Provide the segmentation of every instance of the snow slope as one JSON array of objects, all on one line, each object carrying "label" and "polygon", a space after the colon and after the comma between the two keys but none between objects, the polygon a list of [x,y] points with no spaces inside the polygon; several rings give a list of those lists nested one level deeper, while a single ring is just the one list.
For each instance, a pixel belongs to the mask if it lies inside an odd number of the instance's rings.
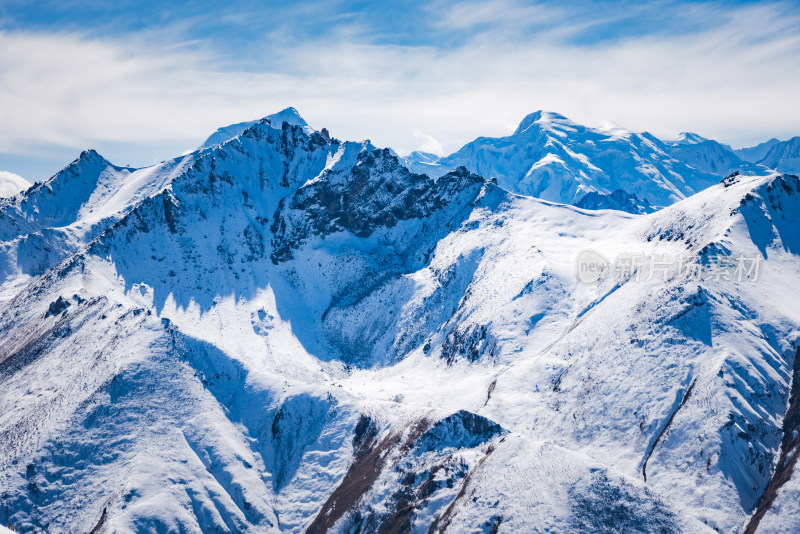
[{"label": "snow slope", "polygon": [[768,174],[767,169],[739,160],[729,148],[712,141],[696,143],[701,138],[695,134],[667,144],[648,133],[635,133],[617,126],[590,128],[576,123],[557,113],[538,111],[526,116],[512,135],[500,138],[478,138],[447,157],[433,158],[431,154],[413,153],[403,160],[411,170],[437,176],[458,166],[464,166],[473,172],[497,179],[500,186],[514,192],[557,202],[574,204],[590,191],[608,195],[619,188],[658,207],[666,206],[706,188],[734,170],[747,174]]},{"label": "snow slope", "polygon": [[[0,306],[0,522],[23,532],[138,532],[161,531],[246,532],[742,532],[759,517],[761,531],[798,530],[797,480],[779,461],[792,456],[800,310],[800,237],[794,223],[800,215],[800,180],[790,175],[735,176],[651,215],[586,210],[510,193],[495,182],[460,167],[435,179],[409,172],[390,150],[335,139],[283,121],[260,120],[229,141],[138,176],[88,152],[48,183],[71,202],[50,206],[45,190],[3,208],[7,243],[54,227],[75,238],[56,263],[26,277]],[[586,249],[612,262],[633,255],[698,261],[703,277],[696,280],[642,261],[637,273],[606,268],[597,283],[583,283],[576,275],[576,261]],[[758,273],[723,276],[720,267],[741,257],[760,259]],[[2,256],[10,265],[21,256],[11,247]]]}]

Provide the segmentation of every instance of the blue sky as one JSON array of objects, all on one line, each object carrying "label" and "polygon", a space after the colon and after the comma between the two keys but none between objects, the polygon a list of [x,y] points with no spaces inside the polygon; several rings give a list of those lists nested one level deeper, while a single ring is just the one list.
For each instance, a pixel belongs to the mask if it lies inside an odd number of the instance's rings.
[{"label": "blue sky", "polygon": [[800,107],[796,103],[800,79],[800,2],[667,1],[651,2],[524,2],[515,0],[406,2],[323,1],[301,2],[217,2],[81,1],[38,2],[5,0],[0,5],[0,170],[42,180],[66,164],[83,148],[94,147],[115,163],[143,166],[171,157],[195,147],[218,126],[262,116],[294,105],[314,128],[326,127],[339,138],[371,140],[405,153],[418,148],[446,154],[477,136],[509,134],[525,114],[540,109],[554,110],[591,126],[611,120],[631,129],[668,137],[686,129],[739,146],[800,134]]}]

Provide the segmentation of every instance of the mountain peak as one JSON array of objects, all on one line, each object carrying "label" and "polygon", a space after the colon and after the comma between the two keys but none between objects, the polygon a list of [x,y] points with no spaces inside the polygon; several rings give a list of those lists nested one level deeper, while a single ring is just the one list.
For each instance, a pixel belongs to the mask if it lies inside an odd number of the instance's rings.
[{"label": "mountain peak", "polygon": [[265,118],[269,119],[274,127],[280,128],[283,122],[286,122],[292,125],[302,127],[305,129],[309,130],[309,133],[313,132],[306,121],[301,116],[295,107],[288,107],[278,112],[267,116]]},{"label": "mountain peak", "polygon": [[259,120],[252,120],[229,125],[219,128],[209,137],[204,142],[198,149],[201,150],[214,147],[222,144],[240,135],[246,130],[252,126],[264,120],[268,120],[271,127],[281,129],[283,122],[286,122],[291,125],[301,127],[308,135],[312,134],[315,130],[309,126],[294,107],[288,107],[278,112],[268,115]]},{"label": "mountain peak", "polygon": [[779,172],[788,173],[800,173],[800,136],[796,136],[786,141],[779,142],[773,145],[764,157],[758,163],[764,165]]},{"label": "mountain peak", "polygon": [[67,168],[74,167],[84,167],[97,164],[110,165],[108,161],[94,149],[86,149],[80,153],[78,157],[74,160],[71,163]]},{"label": "mountain peak", "polygon": [[709,140],[697,134],[692,132],[681,132],[671,141],[677,144],[698,144]]},{"label": "mountain peak", "polygon": [[90,161],[97,160],[106,160],[94,149],[89,148],[81,152],[76,161],[81,161],[86,160]]},{"label": "mountain peak", "polygon": [[571,121],[562,115],[554,112],[539,110],[528,115],[523,119],[514,133],[514,135],[521,134],[530,128],[534,123],[546,126],[554,122],[565,123],[571,124]]}]

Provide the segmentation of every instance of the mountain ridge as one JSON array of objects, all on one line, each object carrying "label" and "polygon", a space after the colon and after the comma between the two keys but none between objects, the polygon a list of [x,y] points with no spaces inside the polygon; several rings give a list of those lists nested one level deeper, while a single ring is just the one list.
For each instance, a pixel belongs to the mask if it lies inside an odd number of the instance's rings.
[{"label": "mountain ridge", "polygon": [[[800,215],[800,179],[791,175],[734,176],[652,214],[634,215],[612,210],[591,211],[515,194],[463,167],[435,179],[410,172],[392,152],[364,142],[340,141],[294,124],[260,120],[230,140],[162,165],[125,175],[131,191],[96,187],[97,196],[83,195],[72,224],[85,224],[81,209],[91,205],[102,224],[41,273],[31,273],[0,306],[0,481],[0,522],[23,530],[232,530],[246,532],[468,530],[523,532],[535,521],[543,530],[740,531],[754,512],[784,451],[782,426],[793,387],[800,323],[797,310],[800,240],[792,222]],[[629,254],[696,261],[706,276],[695,281],[672,269],[661,278],[648,260],[634,273],[617,269]],[[760,519],[763,525],[790,524],[798,501],[792,476]],[[577,278],[575,255],[587,250],[600,254],[612,267],[592,285]],[[722,267],[740,257],[759,258],[759,274],[719,276]],[[89,166],[71,184],[92,183],[95,169]]]},{"label": "mountain ridge", "polygon": [[639,134],[618,126],[591,128],[576,123],[557,113],[538,111],[526,116],[511,136],[496,138],[480,137],[448,156],[433,158],[428,154],[413,153],[403,160],[410,169],[435,176],[460,164],[479,174],[496,178],[501,186],[513,192],[573,205],[589,192],[609,194],[618,189],[648,200],[657,207],[663,207],[712,185],[731,172],[736,171],[746,174],[769,174],[768,169],[741,160],[729,147],[693,134],[688,138],[672,142],[661,140],[646,132]]}]

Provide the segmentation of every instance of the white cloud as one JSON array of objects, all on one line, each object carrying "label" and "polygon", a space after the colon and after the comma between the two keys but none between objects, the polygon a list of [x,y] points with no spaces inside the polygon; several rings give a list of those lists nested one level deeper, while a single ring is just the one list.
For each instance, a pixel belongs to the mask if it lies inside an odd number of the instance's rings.
[{"label": "white cloud", "polygon": [[438,27],[445,30],[460,29],[466,29],[470,30],[490,27],[501,28],[507,30],[509,26],[516,28],[549,22],[553,22],[563,17],[566,13],[565,9],[551,5],[546,5],[542,3],[524,3],[513,0],[480,0],[454,3],[450,2],[439,2],[433,5],[431,10],[441,16],[434,20]]},{"label": "white cloud", "polygon": [[[51,35],[16,32],[0,33],[0,125],[0,152],[22,153],[45,142],[82,149],[99,141],[123,143],[169,140],[193,146],[221,125],[256,118],[290,105],[297,107],[314,128],[327,127],[334,136],[347,139],[371,138],[376,145],[391,146],[401,153],[424,147],[446,153],[479,135],[503,135],[526,114],[537,109],[550,109],[589,125],[612,119],[634,130],[649,130],[664,136],[688,129],[735,145],[800,133],[800,106],[795,105],[800,74],[800,34],[794,31],[799,19],[772,4],[725,8],[717,27],[689,35],[630,38],[592,47],[570,45],[548,34],[526,40],[498,38],[499,31],[480,33],[470,40],[452,48],[355,44],[347,39],[272,50],[273,64],[285,65],[282,72],[248,72],[233,69],[213,54],[196,48],[167,48],[156,42],[101,39],[70,33]],[[491,20],[497,30],[514,19],[514,2],[502,3],[508,10]],[[465,10],[448,15],[465,27],[476,24],[475,12]]]},{"label": "white cloud", "polygon": [[423,139],[423,143],[420,145],[419,150],[430,153],[442,156],[445,155],[444,147],[436,138],[432,136],[422,132],[414,132],[415,137]]},{"label": "white cloud", "polygon": [[18,193],[28,188],[31,184],[26,180],[17,174],[7,171],[0,171],[0,198],[13,196]]}]

